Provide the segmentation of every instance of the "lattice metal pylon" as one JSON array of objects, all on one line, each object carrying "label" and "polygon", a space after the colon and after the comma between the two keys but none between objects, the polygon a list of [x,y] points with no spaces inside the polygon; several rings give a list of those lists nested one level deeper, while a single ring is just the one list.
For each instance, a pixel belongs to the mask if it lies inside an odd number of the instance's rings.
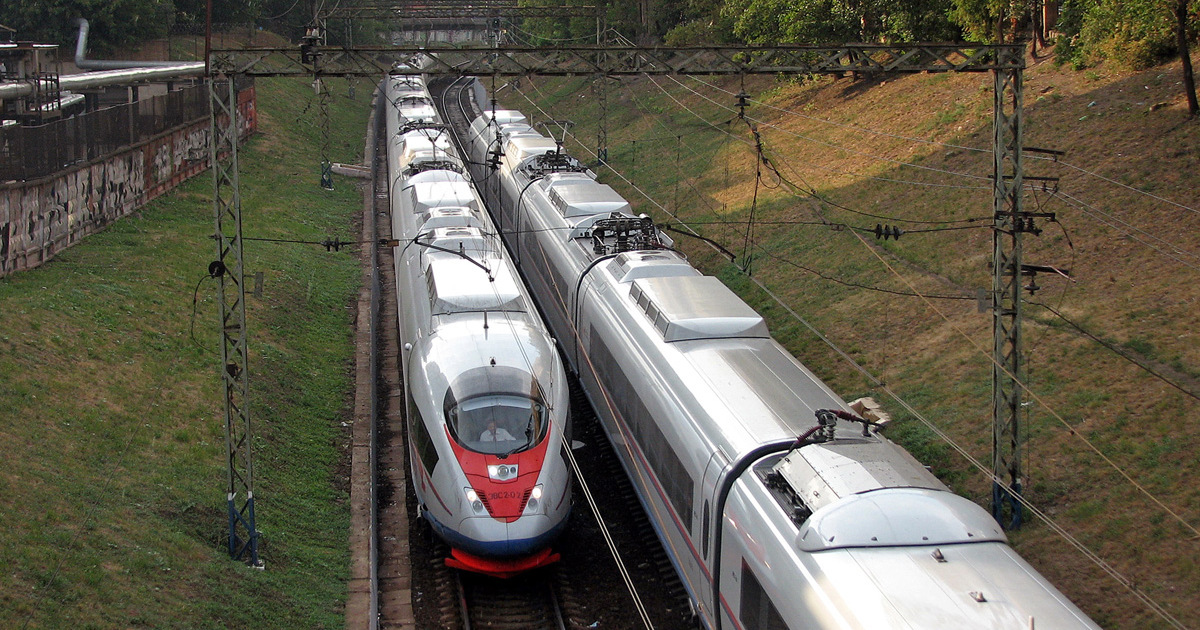
[{"label": "lattice metal pylon", "polygon": [[229,527],[228,546],[231,557],[261,568],[263,564],[258,556],[258,532],[256,528],[253,487],[252,434],[249,409],[248,358],[246,324],[240,187],[238,172],[238,148],[237,91],[232,76],[219,81],[211,74],[208,79],[210,99],[210,161],[214,185],[213,203],[216,229],[217,259],[210,267],[210,273],[217,278],[222,340],[221,351],[221,375],[225,396],[225,430],[227,450],[227,500]]},{"label": "lattice metal pylon", "polygon": [[317,91],[319,109],[318,113],[321,138],[321,167],[320,186],[326,190],[333,190],[332,166],[329,156],[331,137],[329,110],[329,103],[331,96],[323,79],[319,74],[314,81],[314,86]]},{"label": "lattice metal pylon", "polygon": [[1022,255],[1021,235],[1025,224],[1022,203],[1023,172],[1022,161],[1023,85],[1021,67],[1024,63],[1023,48],[997,50],[1002,64],[1007,61],[1018,67],[994,70],[994,134],[993,317],[993,474],[1009,487],[993,482],[992,513],[998,522],[1008,528],[1018,528],[1022,521],[1022,510],[1014,495],[1019,496],[1023,488],[1021,411],[1022,392],[1018,382],[1023,376],[1021,355]]},{"label": "lattice metal pylon", "polygon": [[607,127],[608,121],[608,78],[603,75],[598,75],[594,80],[592,86],[593,92],[599,107],[599,121],[597,129],[596,150],[598,165],[605,165],[608,161]]}]

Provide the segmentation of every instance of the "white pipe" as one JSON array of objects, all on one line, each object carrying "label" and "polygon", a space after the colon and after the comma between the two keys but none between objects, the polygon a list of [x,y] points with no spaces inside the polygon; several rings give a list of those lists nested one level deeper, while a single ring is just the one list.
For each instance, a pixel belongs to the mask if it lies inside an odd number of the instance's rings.
[{"label": "white pipe", "polygon": [[[124,85],[147,82],[159,82],[186,77],[201,76],[205,74],[205,62],[186,62],[167,66],[144,68],[131,68],[60,76],[59,87],[65,90],[77,90],[118,85]],[[33,80],[0,83],[0,100],[18,98],[32,94],[34,90]],[[42,89],[53,89],[52,82],[42,81]]]},{"label": "white pipe", "polygon": [[85,58],[89,28],[89,21],[83,18],[78,18],[75,22],[79,28],[74,64],[81,69],[102,70],[113,70],[131,68],[154,67],[166,67],[178,65],[176,62],[164,61],[105,60],[89,60]]}]

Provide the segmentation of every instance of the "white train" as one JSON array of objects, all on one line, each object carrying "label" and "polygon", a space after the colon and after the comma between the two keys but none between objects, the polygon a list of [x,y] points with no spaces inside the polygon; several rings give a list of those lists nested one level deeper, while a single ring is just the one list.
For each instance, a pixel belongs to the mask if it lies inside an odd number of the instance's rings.
[{"label": "white train", "polygon": [[646,216],[632,216],[630,204],[513,111],[494,111],[475,117],[464,145],[473,173],[529,286],[595,408],[691,598],[701,625],[717,629],[984,629],[1006,630],[1099,628],[1006,544],[1005,534],[985,510],[950,491],[909,454],[856,415],[842,399],[770,337],[764,319],[715,278],[694,270]]},{"label": "white train", "polygon": [[559,558],[549,545],[565,526],[571,507],[571,478],[562,450],[569,414],[568,387],[561,358],[519,279],[420,78],[390,75],[385,80],[387,151],[395,261],[412,480],[423,516],[452,548],[449,566],[504,577],[554,562]]}]

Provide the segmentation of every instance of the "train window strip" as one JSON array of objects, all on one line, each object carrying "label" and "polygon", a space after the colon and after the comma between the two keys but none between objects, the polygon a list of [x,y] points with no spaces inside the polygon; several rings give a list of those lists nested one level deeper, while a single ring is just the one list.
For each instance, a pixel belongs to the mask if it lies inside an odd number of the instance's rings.
[{"label": "train window strip", "polygon": [[428,429],[420,412],[414,406],[409,405],[409,413],[412,421],[414,445],[424,468],[431,476],[439,458],[439,456]]},{"label": "train window strip", "polygon": [[754,572],[743,558],[741,570],[741,590],[739,612],[739,617],[745,630],[790,630],[781,615],[762,587],[760,582]]},{"label": "train window strip", "polygon": [[601,341],[593,327],[591,331],[591,354],[593,363],[600,379],[611,384],[613,397],[618,410],[627,422],[653,471],[685,528],[691,530],[694,482],[682,461],[668,443],[643,402],[607,347]]},{"label": "train window strip", "polygon": [[547,286],[547,291],[543,292],[549,302],[541,302],[543,306],[553,305],[553,314],[566,320],[567,315],[565,302],[568,298],[568,292],[570,287],[554,265],[549,262],[540,244],[530,226],[526,226],[523,236],[522,243],[523,254],[532,264],[525,267],[533,269]]}]

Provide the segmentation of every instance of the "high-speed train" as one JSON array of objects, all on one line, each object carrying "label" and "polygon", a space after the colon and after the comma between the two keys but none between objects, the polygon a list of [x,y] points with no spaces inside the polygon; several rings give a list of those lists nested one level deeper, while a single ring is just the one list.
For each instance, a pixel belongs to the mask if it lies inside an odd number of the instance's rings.
[{"label": "high-speed train", "polygon": [[571,507],[571,477],[562,450],[569,415],[568,386],[561,357],[511,263],[420,77],[393,76],[385,78],[387,157],[396,276],[412,480],[422,515],[453,550],[446,563],[453,567],[504,577],[557,561],[550,544],[565,526]]},{"label": "high-speed train", "polygon": [[717,279],[695,270],[646,216],[635,216],[626,200],[514,111],[477,111],[463,143],[474,174],[516,261],[609,436],[690,596],[700,624],[714,629],[988,629],[1003,630],[1099,628],[1089,618],[1007,545],[1006,536],[987,511],[952,492],[904,449],[880,435],[877,424],[860,415],[770,336],[764,319]]}]

